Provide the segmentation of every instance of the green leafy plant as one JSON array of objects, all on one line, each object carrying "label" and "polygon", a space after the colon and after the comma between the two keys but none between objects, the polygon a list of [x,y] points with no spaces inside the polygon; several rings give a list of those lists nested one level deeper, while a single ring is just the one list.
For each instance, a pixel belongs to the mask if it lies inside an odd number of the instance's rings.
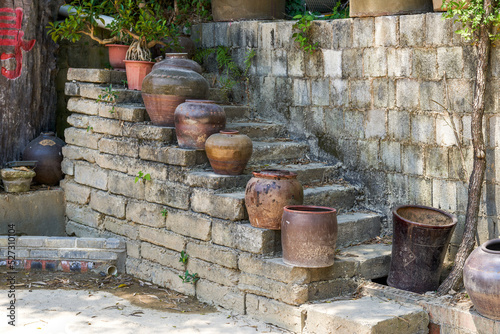
[{"label": "green leafy plant", "polygon": [[163,209],[161,212],[161,213],[163,217],[167,217],[168,216],[168,212],[167,209]]},{"label": "green leafy plant", "polygon": [[145,181],[150,181],[151,179],[151,175],[149,173],[145,174],[141,171],[139,171],[137,176],[135,178],[135,183],[136,183],[141,179]]},{"label": "green leafy plant", "polygon": [[183,275],[179,275],[180,278],[182,279],[183,283],[188,283],[195,284],[200,278],[197,273],[192,274],[187,270],[186,270]]},{"label": "green leafy plant", "polygon": [[181,253],[179,261],[180,262],[184,264],[186,264],[189,258],[189,256],[185,251],[181,251]]},{"label": "green leafy plant", "polygon": [[89,132],[93,131],[93,127],[91,126],[87,126],[87,132]]},{"label": "green leafy plant", "polygon": [[316,41],[313,45],[308,36],[312,22],[315,18],[315,16],[311,14],[299,14],[294,16],[294,20],[298,21],[293,25],[293,29],[297,32],[294,32],[292,36],[296,42],[303,50],[312,54],[316,51],[318,47],[318,43]]},{"label": "green leafy plant", "polygon": [[306,9],[304,0],[287,0],[286,3],[285,12],[288,17],[294,17],[297,15],[305,13]]},{"label": "green leafy plant", "polygon": [[109,111],[112,115],[115,111],[116,103],[118,97],[118,93],[117,92],[113,90],[112,85],[111,83],[110,86],[103,89],[102,90],[102,94],[98,95],[97,103],[98,102],[102,102],[111,104],[111,110]]}]

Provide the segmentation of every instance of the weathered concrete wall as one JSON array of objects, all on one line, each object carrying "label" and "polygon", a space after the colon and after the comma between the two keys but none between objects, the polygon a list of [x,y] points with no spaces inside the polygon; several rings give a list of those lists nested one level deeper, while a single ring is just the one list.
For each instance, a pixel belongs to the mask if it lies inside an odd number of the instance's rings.
[{"label": "weathered concrete wall", "polygon": [[[258,22],[208,23],[198,27],[193,37],[200,39],[202,48],[212,48],[220,45],[230,47],[234,57],[241,66],[247,49],[254,49],[257,55],[250,70],[248,100],[260,116],[282,121],[297,138],[307,140],[317,157],[340,160],[352,171],[346,176],[364,184],[366,192],[366,205],[389,214],[391,209],[398,204],[419,204],[432,206],[456,213],[461,221],[453,243],[459,243],[467,202],[467,188],[459,176],[461,161],[450,119],[439,104],[448,106],[460,136],[459,144],[463,147],[467,170],[471,172],[470,114],[474,80],[475,58],[472,48],[453,32],[456,28],[450,20],[444,20],[438,12],[418,15],[377,17],[314,22],[310,40],[319,43],[319,49],[311,55],[297,48],[292,39],[292,22]],[[500,189],[496,180],[497,169],[495,163],[500,150],[497,108],[499,97],[500,51],[494,48],[488,88],[485,128],[488,164],[484,200],[480,210],[479,235],[482,241],[498,236],[497,193]],[[238,98],[246,94],[234,94]]]}]

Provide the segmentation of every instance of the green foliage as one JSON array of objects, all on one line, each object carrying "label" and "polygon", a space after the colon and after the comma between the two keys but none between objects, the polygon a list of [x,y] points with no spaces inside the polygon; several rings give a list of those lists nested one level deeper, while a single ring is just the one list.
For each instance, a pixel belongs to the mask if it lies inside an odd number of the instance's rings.
[{"label": "green foliage", "polygon": [[167,217],[168,216],[168,212],[167,209],[163,209],[161,212],[163,217]]},{"label": "green foliage", "polygon": [[103,89],[102,88],[102,92],[103,93],[98,96],[97,102],[102,102],[111,104],[111,110],[109,111],[112,115],[115,112],[116,100],[118,97],[118,93],[112,89],[112,85],[110,83],[110,86]]},{"label": "green foliage", "polygon": [[348,2],[344,3],[344,4],[340,1],[338,1],[332,10],[332,13],[324,15],[324,19],[340,19],[349,18],[349,9]]},{"label": "green foliage", "polygon": [[199,51],[195,54],[194,60],[201,63],[205,62],[209,56],[215,53],[216,57],[215,56],[220,75],[219,81],[220,89],[226,94],[228,94],[240,79],[246,77],[251,66],[253,58],[256,56],[255,50],[251,49],[246,51],[243,63],[245,68],[240,69],[233,59],[231,55],[229,47],[219,46],[216,48],[210,48]]},{"label": "green foliage", "polygon": [[184,264],[186,264],[188,260],[189,256],[186,252],[182,251],[181,250],[181,255],[179,261],[180,262]]},{"label": "green foliage", "polygon": [[304,0],[286,0],[286,5],[285,12],[288,17],[294,17],[297,15],[305,13],[306,9]]},{"label": "green foliage", "polygon": [[[485,17],[485,11],[483,5],[485,0],[443,0],[443,8],[445,7],[449,9],[442,15],[446,18],[454,18],[454,21],[462,23],[462,28],[456,31],[461,36],[466,40],[473,41],[477,41],[479,29],[484,25],[491,24],[495,27],[500,27],[500,7],[497,0],[492,2],[493,6],[491,15]],[[500,39],[500,35],[497,31],[496,33],[490,33],[490,39],[495,41]]]},{"label": "green foliage", "polygon": [[137,176],[135,178],[135,183],[136,183],[141,179],[145,181],[148,180],[148,181],[151,180],[151,177],[149,173],[145,174],[141,171],[139,171]]},{"label": "green foliage", "polygon": [[87,126],[87,132],[89,132],[93,131],[93,127],[91,126]]},{"label": "green foliage", "polygon": [[200,278],[197,273],[192,274],[191,275],[187,269],[184,273],[184,275],[180,275],[178,276],[182,279],[183,283],[188,283],[195,284]]},{"label": "green foliage", "polygon": [[178,12],[175,18],[176,25],[180,25],[184,26],[188,28],[193,24],[202,22],[212,20],[211,13],[211,0],[178,0],[177,4]]},{"label": "green foliage", "polygon": [[316,51],[318,47],[318,43],[316,42],[312,44],[308,36],[312,22],[316,18],[311,14],[306,14],[302,15],[300,14],[295,16],[294,15],[294,20],[298,21],[292,26],[296,31],[292,36],[296,42],[303,50],[312,54]]}]

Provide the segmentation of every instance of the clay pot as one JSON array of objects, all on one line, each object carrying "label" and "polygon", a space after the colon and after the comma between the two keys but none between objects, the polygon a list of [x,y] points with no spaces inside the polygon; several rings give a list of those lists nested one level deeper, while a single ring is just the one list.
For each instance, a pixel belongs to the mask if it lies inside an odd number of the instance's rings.
[{"label": "clay pot", "polygon": [[11,168],[0,169],[0,176],[3,182],[4,186],[6,192],[14,193],[21,192],[26,192],[30,190],[30,185],[33,178],[36,175],[34,171],[30,170],[22,171],[23,170],[18,170]]},{"label": "clay pot", "polygon": [[33,181],[50,186],[57,185],[63,176],[61,168],[61,163],[63,159],[62,152],[62,148],[66,143],[55,136],[54,132],[45,132],[29,143],[22,155],[24,161],[38,161],[34,171],[36,174]]},{"label": "clay pot", "polygon": [[154,62],[144,61],[138,61],[124,60],[126,68],[127,81],[128,85],[128,89],[135,90],[141,90],[143,81],[146,76],[151,72]]},{"label": "clay pot", "polygon": [[291,265],[300,267],[313,268],[328,267],[334,265],[334,260],[338,228],[336,214],[336,210],[328,207],[309,206],[296,205],[298,206],[285,206],[281,226],[283,258],[284,263]]},{"label": "clay pot", "polygon": [[471,253],[465,263],[463,274],[465,288],[473,303],[476,309],[481,315],[494,320],[500,320],[500,239],[494,239],[486,242]]},{"label": "clay pot", "polygon": [[157,63],[153,66],[153,70],[160,69],[165,67],[172,66],[183,68],[194,71],[201,75],[202,71],[202,67],[196,62],[187,58],[187,53],[169,53],[165,55],[165,59]]},{"label": "clay pot", "polygon": [[237,131],[233,130],[225,130],[213,135],[207,139],[205,146],[206,154],[215,173],[223,175],[237,175],[242,174],[252,154],[253,149],[253,145],[251,140],[248,136],[241,134]]},{"label": "clay pot", "polygon": [[432,3],[428,0],[394,0],[390,1],[384,0],[350,0],[350,17],[359,17],[382,16],[388,15],[411,14],[422,13],[432,11]]},{"label": "clay pot", "polygon": [[284,19],[286,0],[245,0],[241,1],[229,0],[212,0],[211,4],[214,21],[228,21],[251,20],[255,20],[259,19],[263,20],[278,19]]},{"label": "clay pot", "polygon": [[109,60],[111,66],[112,66],[114,70],[125,71],[125,60],[127,51],[130,47],[127,45],[111,44],[107,44],[106,47],[108,48]]},{"label": "clay pot", "polygon": [[434,291],[438,288],[444,258],[454,229],[457,222],[456,217],[441,210],[429,207],[408,205],[398,207],[393,210],[393,236],[391,266],[387,281],[388,285],[404,290],[420,293],[428,291]]},{"label": "clay pot", "polygon": [[219,132],[225,128],[226,118],[224,110],[213,101],[203,100],[187,100],[176,108],[174,115],[176,133],[179,147],[183,148],[204,150],[206,141],[211,135]]},{"label": "clay pot", "polygon": [[[170,65],[164,60],[145,78],[143,84],[142,95],[146,109],[154,125],[174,127],[175,123],[174,118],[175,109],[187,99],[206,99],[209,92],[209,84],[207,80],[198,73],[185,67],[180,67],[173,64]],[[180,60],[190,61],[186,59],[177,59]]]},{"label": "clay pot", "polygon": [[245,194],[245,203],[251,225],[255,227],[276,230],[280,230],[284,207],[290,205],[299,205],[303,204],[303,188],[301,184],[297,179],[297,174],[292,172],[281,170],[265,170],[258,172],[253,172],[253,176],[247,184]]}]

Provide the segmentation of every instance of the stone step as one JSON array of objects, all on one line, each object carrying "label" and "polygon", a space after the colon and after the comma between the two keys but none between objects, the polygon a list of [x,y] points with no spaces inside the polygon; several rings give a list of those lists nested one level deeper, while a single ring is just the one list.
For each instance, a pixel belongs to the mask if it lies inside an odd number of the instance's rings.
[{"label": "stone step", "polygon": [[288,160],[302,159],[306,158],[306,154],[308,151],[309,147],[307,144],[290,141],[285,141],[265,142],[253,141],[253,152],[252,156],[250,160],[250,164],[253,164],[263,162],[280,162]]},{"label": "stone step", "polygon": [[357,191],[353,186],[348,185],[332,184],[333,185],[328,185],[316,187],[312,187],[304,189],[304,204],[307,205],[322,206],[331,207],[337,209],[337,215],[351,209],[355,203],[356,199]]},{"label": "stone step", "polygon": [[221,105],[223,108],[225,112],[227,121],[232,121],[236,120],[249,119],[251,116],[251,111],[249,107],[248,106],[232,105]]},{"label": "stone step", "polygon": [[339,169],[341,168],[341,164],[331,165],[321,162],[302,162],[304,163],[287,164],[283,164],[257,165],[251,166],[253,170],[270,169],[277,169],[290,171],[298,174],[297,179],[304,185],[321,182],[328,182],[337,179],[340,175]]},{"label": "stone step", "polygon": [[126,72],[122,71],[117,71],[105,69],[94,69],[72,68],[68,68],[67,79],[69,81],[75,81],[95,83],[100,83],[123,84],[123,80],[127,80]]},{"label": "stone step", "polygon": [[95,100],[77,97],[73,97],[68,100],[67,109],[74,113],[103,117],[131,122],[141,122],[149,120],[149,117],[143,104],[137,103],[119,103],[114,107],[107,103],[99,102]]},{"label": "stone step", "polygon": [[306,325],[304,329],[304,333],[311,334],[324,334],[328,333],[343,334],[367,334],[380,333],[403,334],[419,334],[428,333],[429,317],[422,307],[398,303],[373,297],[365,297],[355,300],[345,300],[306,306],[307,317]]},{"label": "stone step", "polygon": [[[92,83],[78,82],[67,82],[65,85],[65,94],[69,96],[78,96],[89,99],[96,100],[100,100],[99,96],[103,96],[105,93],[104,89],[109,88],[109,85],[96,84]],[[117,94],[116,101],[114,101],[118,104],[123,103],[138,103],[143,104],[142,96],[140,91],[130,90],[120,85],[112,86],[112,90]]]},{"label": "stone step", "polygon": [[338,237],[336,247],[346,247],[352,244],[363,242],[379,236],[381,229],[381,216],[375,213],[363,212],[354,212],[343,214],[337,216],[338,228]]},{"label": "stone step", "polygon": [[284,135],[285,131],[284,127],[280,124],[268,123],[246,122],[242,123],[230,123],[226,124],[226,129],[236,130],[243,134],[247,135],[252,139],[261,139],[275,137],[281,137]]},{"label": "stone step", "polygon": [[216,102],[220,104],[227,103],[229,102],[227,94],[222,91],[221,89],[217,88],[210,88],[209,90],[208,99]]}]

